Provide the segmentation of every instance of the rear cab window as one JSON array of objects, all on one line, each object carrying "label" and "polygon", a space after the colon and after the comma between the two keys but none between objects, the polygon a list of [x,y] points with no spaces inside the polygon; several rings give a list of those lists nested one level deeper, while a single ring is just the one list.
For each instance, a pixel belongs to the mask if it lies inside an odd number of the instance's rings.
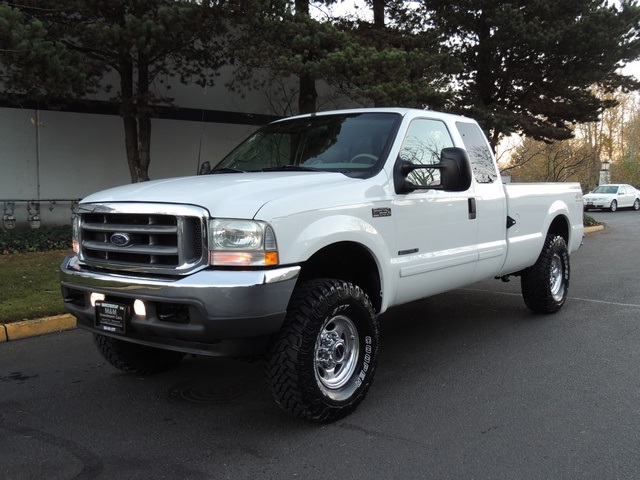
[{"label": "rear cab window", "polygon": [[476,182],[481,183],[492,183],[497,180],[498,174],[491,150],[482,131],[476,123],[456,122],[456,126],[462,137],[463,142],[471,163]]}]

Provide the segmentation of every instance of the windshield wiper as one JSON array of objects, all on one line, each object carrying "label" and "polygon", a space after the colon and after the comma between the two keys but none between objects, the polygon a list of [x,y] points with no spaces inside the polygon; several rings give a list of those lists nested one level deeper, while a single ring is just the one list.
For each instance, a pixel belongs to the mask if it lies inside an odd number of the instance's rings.
[{"label": "windshield wiper", "polygon": [[326,171],[321,169],[306,166],[298,165],[282,165],[284,166],[270,167],[264,168],[260,171],[266,172],[273,171]]},{"label": "windshield wiper", "polygon": [[210,171],[209,174],[222,173],[248,173],[244,170],[234,168],[224,167],[222,168],[217,168]]}]

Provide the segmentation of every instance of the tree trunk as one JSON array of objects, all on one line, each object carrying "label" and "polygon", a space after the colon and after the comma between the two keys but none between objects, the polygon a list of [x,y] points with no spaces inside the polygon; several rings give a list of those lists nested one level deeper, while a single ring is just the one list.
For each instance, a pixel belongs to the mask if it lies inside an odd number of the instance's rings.
[{"label": "tree trunk", "polygon": [[149,180],[148,172],[150,161],[151,123],[148,89],[148,77],[147,64],[143,62],[141,68],[138,72],[138,87],[137,92],[134,86],[134,69],[131,60],[122,61],[120,66],[121,106],[120,113],[123,118],[127,159],[132,184]]},{"label": "tree trunk", "polygon": [[[299,89],[298,106],[300,114],[311,113],[315,113],[317,109],[316,101],[317,99],[317,93],[315,79],[305,72],[299,75]],[[295,0],[295,13],[296,17],[309,16],[310,3],[309,0]]]},{"label": "tree trunk", "polygon": [[120,114],[123,118],[125,138],[125,144],[128,166],[132,183],[138,182],[138,131],[136,117],[136,107],[133,101],[133,67],[130,61],[122,61],[120,67],[119,72],[120,76],[121,96]]},{"label": "tree trunk", "polygon": [[148,172],[150,164],[151,122],[151,113],[149,89],[149,60],[145,57],[140,55],[138,63],[138,80],[137,103],[138,141],[138,182],[147,181],[149,180]]},{"label": "tree trunk", "polygon": [[317,94],[315,80],[307,74],[300,76],[299,83],[299,94],[298,105],[300,114],[311,113],[315,113],[317,109],[316,101],[317,99]]},{"label": "tree trunk", "polygon": [[374,27],[381,29],[383,29],[385,25],[385,15],[384,13],[386,0],[372,0],[372,6],[374,23]]}]

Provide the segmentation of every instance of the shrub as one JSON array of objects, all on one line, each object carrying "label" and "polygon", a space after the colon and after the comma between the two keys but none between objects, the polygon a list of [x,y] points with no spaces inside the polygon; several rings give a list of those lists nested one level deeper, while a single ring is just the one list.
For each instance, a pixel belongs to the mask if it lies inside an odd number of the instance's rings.
[{"label": "shrub", "polygon": [[585,227],[596,226],[600,225],[600,222],[599,222],[592,217],[584,213],[583,218],[583,223]]},{"label": "shrub", "polygon": [[72,232],[70,224],[64,226],[46,227],[42,227],[38,229],[20,230],[0,230],[0,253],[4,255],[18,253],[41,252],[56,250],[60,250],[71,249],[71,240]]}]

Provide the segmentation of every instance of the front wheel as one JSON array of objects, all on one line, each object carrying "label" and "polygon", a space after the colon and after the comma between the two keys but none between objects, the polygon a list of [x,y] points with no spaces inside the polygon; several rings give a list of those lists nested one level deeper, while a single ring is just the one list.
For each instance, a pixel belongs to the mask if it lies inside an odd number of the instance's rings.
[{"label": "front wheel", "polygon": [[168,370],[179,363],[185,355],[184,353],[166,350],[147,346],[129,342],[99,334],[94,334],[94,342],[102,356],[114,367],[123,371],[139,375],[149,375]]},{"label": "front wheel", "polygon": [[291,299],[283,327],[273,340],[267,356],[266,375],[276,402],[283,409],[295,415],[319,422],[332,422],[352,412],[364,398],[372,382],[378,356],[379,330],[375,312],[367,295],[357,286],[345,281],[324,279],[305,282],[297,287]]},{"label": "front wheel", "polygon": [[535,264],[524,271],[521,276],[521,286],[523,298],[528,308],[536,313],[554,313],[560,310],[567,297],[570,276],[569,255],[565,240],[560,236],[549,234],[546,238],[543,248]]},{"label": "front wheel", "polygon": [[613,200],[610,205],[609,209],[611,212],[615,212],[617,210],[618,206],[617,201],[615,200]]}]

